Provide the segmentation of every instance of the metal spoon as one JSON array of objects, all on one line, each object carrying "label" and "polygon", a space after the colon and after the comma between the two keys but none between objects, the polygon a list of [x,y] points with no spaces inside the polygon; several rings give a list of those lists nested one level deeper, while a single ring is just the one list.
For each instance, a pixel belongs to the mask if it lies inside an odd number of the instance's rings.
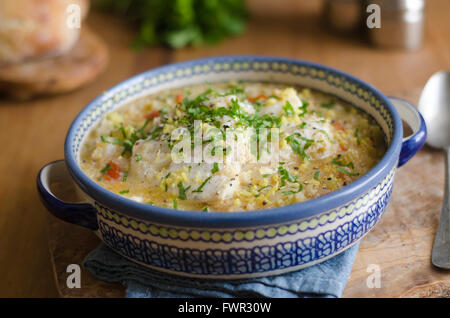
[{"label": "metal spoon", "polygon": [[450,170],[450,72],[441,71],[433,75],[428,81],[421,95],[418,108],[422,114],[427,125],[428,135],[427,144],[432,147],[444,150],[445,156],[445,183],[443,207],[437,232],[435,238],[432,253],[432,263],[437,267],[446,269],[450,269],[450,200],[449,196]]}]

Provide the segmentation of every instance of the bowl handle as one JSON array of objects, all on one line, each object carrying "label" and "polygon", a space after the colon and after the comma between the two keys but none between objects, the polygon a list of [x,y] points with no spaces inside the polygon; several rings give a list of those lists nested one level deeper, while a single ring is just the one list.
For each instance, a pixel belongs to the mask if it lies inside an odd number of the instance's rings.
[{"label": "bowl handle", "polygon": [[399,98],[393,97],[389,97],[390,100],[396,108],[400,115],[401,119],[405,122],[410,126],[412,130],[412,134],[408,136],[403,138],[402,145],[399,158],[398,167],[402,166],[404,164],[414,156],[423,146],[426,140],[427,132],[425,122],[422,116],[418,110],[412,104],[405,100]]},{"label": "bowl handle", "polygon": [[[72,203],[66,202],[55,196],[52,192],[50,186],[54,182],[58,182],[66,184],[73,184],[73,181],[69,174],[64,160],[59,160],[45,165],[39,172],[37,178],[37,187],[41,200],[50,213],[59,218],[67,222],[82,226],[92,230],[98,230],[97,213],[95,207],[88,203]],[[77,191],[74,188],[73,191]]]}]

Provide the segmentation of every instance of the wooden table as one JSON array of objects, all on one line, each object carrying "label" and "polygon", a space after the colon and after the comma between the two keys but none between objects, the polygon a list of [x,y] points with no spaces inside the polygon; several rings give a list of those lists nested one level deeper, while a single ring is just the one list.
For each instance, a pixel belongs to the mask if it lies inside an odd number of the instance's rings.
[{"label": "wooden table", "polygon": [[[47,213],[39,201],[35,188],[35,178],[38,171],[45,163],[63,157],[63,144],[66,132],[75,115],[94,97],[114,84],[144,70],[172,62],[207,56],[230,54],[267,54],[304,59],[328,65],[350,73],[374,85],[387,94],[400,94],[415,100],[429,76],[440,69],[450,69],[450,21],[447,16],[450,6],[449,0],[429,0],[425,47],[415,52],[382,50],[369,46],[361,35],[339,36],[329,33],[319,18],[320,1],[286,1],[253,0],[248,2],[254,15],[244,36],[229,39],[216,46],[183,49],[175,51],[159,47],[136,52],[128,47],[133,36],[130,29],[108,16],[93,12],[87,21],[108,43],[112,59],[109,68],[95,83],[70,94],[23,103],[0,100],[0,138],[3,148],[0,164],[0,229],[2,236],[0,243],[0,296],[34,297],[114,295],[119,297],[123,292],[120,286],[101,283],[83,272],[83,276],[93,289],[65,290],[60,283],[56,289],[52,265],[56,264],[57,281],[63,282],[67,274],[61,269],[64,262],[77,263],[97,242],[91,233],[50,219],[49,228],[52,258],[49,257],[47,233]],[[440,211],[443,192],[442,155],[426,149],[399,171],[391,204],[379,225],[363,240],[344,296],[386,296],[449,295],[449,273],[430,268],[429,255]],[[392,288],[370,289],[365,287],[367,264],[383,264],[382,284],[391,284]],[[84,240],[61,246],[56,244],[61,233],[66,237],[80,237]],[[402,187],[402,183],[416,186]]]}]

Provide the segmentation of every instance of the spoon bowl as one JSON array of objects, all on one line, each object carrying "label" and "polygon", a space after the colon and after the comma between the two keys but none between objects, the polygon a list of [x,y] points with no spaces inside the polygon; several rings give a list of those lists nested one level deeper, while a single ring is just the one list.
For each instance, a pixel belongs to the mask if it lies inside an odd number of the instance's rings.
[{"label": "spoon bowl", "polygon": [[429,80],[424,88],[419,101],[418,107],[427,125],[427,143],[430,147],[443,149],[450,146],[450,72],[440,71],[442,72],[435,73]]}]

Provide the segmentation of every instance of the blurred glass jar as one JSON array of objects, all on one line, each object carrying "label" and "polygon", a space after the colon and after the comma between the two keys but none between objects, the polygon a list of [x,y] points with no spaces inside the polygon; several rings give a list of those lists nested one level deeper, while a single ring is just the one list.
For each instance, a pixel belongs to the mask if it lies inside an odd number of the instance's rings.
[{"label": "blurred glass jar", "polygon": [[421,47],[424,37],[425,0],[365,0],[365,8],[370,4],[375,4],[379,6],[381,10],[381,24],[380,28],[368,28],[369,38],[375,45],[390,48],[401,48],[411,50],[415,50]]}]

